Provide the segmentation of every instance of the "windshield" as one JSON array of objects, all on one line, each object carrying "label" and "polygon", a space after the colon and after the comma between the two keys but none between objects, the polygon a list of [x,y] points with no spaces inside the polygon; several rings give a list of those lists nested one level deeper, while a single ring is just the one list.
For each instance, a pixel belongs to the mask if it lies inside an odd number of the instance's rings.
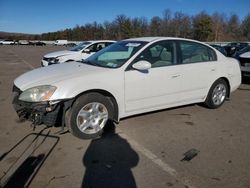
[{"label": "windshield", "polygon": [[92,43],[90,42],[83,42],[70,49],[68,50],[73,51],[79,51],[86,47],[88,45]]},{"label": "windshield", "polygon": [[84,61],[83,62],[88,64],[92,64],[92,65],[110,68],[116,68],[120,67],[130,58],[146,44],[146,42],[138,41],[122,41],[115,43],[100,51],[91,56]]},{"label": "windshield", "polygon": [[237,52],[239,53],[236,54],[240,55],[246,52],[250,51],[250,46],[248,46],[244,48]]}]

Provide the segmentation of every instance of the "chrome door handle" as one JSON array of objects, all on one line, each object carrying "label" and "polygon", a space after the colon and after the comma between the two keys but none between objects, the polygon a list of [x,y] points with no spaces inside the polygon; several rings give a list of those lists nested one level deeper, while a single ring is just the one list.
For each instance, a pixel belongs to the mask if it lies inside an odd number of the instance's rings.
[{"label": "chrome door handle", "polygon": [[175,78],[180,77],[180,74],[175,74],[177,75],[173,75],[172,78]]}]

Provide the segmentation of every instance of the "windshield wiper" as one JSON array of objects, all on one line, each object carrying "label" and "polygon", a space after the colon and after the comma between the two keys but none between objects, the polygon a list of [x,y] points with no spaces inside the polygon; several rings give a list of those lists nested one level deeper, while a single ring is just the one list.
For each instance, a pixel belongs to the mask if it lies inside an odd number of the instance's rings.
[{"label": "windshield wiper", "polygon": [[94,61],[85,60],[81,60],[81,62],[87,64],[100,67],[107,68],[113,68],[111,67],[110,67],[103,65],[99,63],[95,63]]},{"label": "windshield wiper", "polygon": [[99,65],[91,61],[83,60],[80,62],[87,64],[95,66],[99,66]]}]

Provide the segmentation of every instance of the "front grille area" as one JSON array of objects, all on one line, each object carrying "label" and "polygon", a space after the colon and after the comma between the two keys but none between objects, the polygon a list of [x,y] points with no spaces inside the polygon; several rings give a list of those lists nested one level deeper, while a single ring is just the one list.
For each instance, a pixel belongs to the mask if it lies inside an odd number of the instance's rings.
[{"label": "front grille area", "polygon": [[58,63],[58,59],[57,59],[54,57],[48,58],[44,57],[43,60],[44,61],[48,62],[48,65]]},{"label": "front grille area", "polygon": [[14,84],[12,89],[13,95],[13,99],[12,103],[14,103],[17,99],[18,101],[18,98],[22,91],[16,86]]}]

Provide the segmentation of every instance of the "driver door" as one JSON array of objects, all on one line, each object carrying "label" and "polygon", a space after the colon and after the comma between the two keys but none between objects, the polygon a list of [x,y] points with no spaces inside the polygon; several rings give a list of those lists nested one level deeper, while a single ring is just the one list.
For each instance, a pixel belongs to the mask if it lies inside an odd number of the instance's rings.
[{"label": "driver door", "polygon": [[[135,59],[131,65],[125,72],[125,111],[128,112],[138,111],[139,112],[143,112],[160,109],[165,106],[170,105],[177,103],[181,100],[180,86],[181,80],[181,74],[178,66],[176,62],[176,50],[175,43],[167,40],[154,43],[146,49]],[[151,63],[152,68],[147,70],[143,71],[136,70],[132,68],[132,64],[137,62],[141,60],[145,60]]]}]

